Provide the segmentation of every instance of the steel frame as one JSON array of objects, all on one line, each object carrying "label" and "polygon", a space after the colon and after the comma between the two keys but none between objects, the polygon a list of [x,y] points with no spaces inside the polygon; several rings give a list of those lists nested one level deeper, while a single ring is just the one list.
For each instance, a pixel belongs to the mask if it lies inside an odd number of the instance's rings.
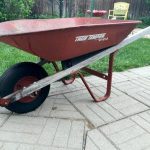
[{"label": "steel frame", "polygon": [[[111,93],[112,77],[113,68],[114,58],[116,52],[114,52],[110,54],[109,57],[108,71],[108,75],[102,73],[94,70],[87,67],[82,68],[81,70],[82,70],[89,73],[90,74],[94,75],[107,81],[107,86],[105,95],[103,97],[97,98],[95,96],[85,79],[83,74],[79,71],[72,74],[70,79],[68,80],[62,79],[62,82],[66,85],[73,83],[77,75],[78,76],[79,76],[87,89],[89,93],[95,102],[99,102],[104,101],[109,98],[109,97]],[[56,63],[54,62],[52,62],[53,65],[57,73],[58,72],[60,71]]]},{"label": "steel frame", "polygon": [[83,70],[91,74],[103,79],[107,81],[107,86],[105,95],[102,97],[96,98],[94,95],[94,94],[91,89],[88,85],[84,77],[80,72],[79,75],[81,79],[88,91],[95,102],[99,102],[104,101],[109,98],[109,97],[111,93],[112,79],[113,65],[114,61],[114,57],[116,52],[114,52],[110,54],[109,57],[108,73],[108,75],[106,75],[102,73],[91,69],[86,67],[81,70]]},{"label": "steel frame", "polygon": [[[25,88],[17,91],[6,96],[2,98],[0,98],[0,106],[4,106],[4,107],[16,101],[20,100],[20,99],[29,95],[34,92],[39,90],[44,87],[70,74],[76,73],[79,70],[83,68],[85,71],[90,72],[97,76],[97,75],[102,78],[105,79],[107,79],[107,88],[105,96],[101,98],[94,100],[97,102],[107,99],[107,97],[109,97],[111,89],[112,75],[112,68],[114,56],[114,52],[116,52],[116,49],[119,49],[127,45],[144,36],[145,35],[150,34],[150,27],[147,27],[141,31],[125,39],[120,43],[117,45],[107,49],[83,61],[76,65],[69,68],[64,71],[59,72],[54,75],[45,78],[40,80]],[[110,55],[109,67],[108,72],[108,76],[96,72],[85,67],[86,66],[108,55]],[[90,93],[93,98],[94,98],[93,93],[89,91]],[[84,77],[83,79],[81,75],[80,77],[84,82]],[[39,64],[43,64],[46,62],[42,62]],[[88,90],[90,86],[86,86]]]}]

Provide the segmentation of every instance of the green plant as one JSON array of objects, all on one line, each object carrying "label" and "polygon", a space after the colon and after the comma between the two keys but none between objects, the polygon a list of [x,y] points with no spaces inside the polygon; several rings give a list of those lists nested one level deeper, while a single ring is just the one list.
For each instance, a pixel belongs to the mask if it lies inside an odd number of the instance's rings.
[{"label": "green plant", "polygon": [[144,27],[150,26],[150,17],[149,16],[145,17],[143,17],[138,19],[142,21],[142,24],[140,24],[136,27],[142,28],[146,28]]},{"label": "green plant", "polygon": [[147,17],[143,17],[140,19],[144,24],[149,25],[150,25],[150,17],[148,15]]},{"label": "green plant", "polygon": [[81,12],[78,12],[77,15],[77,17],[85,17],[85,14]]},{"label": "green plant", "polygon": [[145,0],[147,4],[150,4],[150,0]]},{"label": "green plant", "polygon": [[0,21],[14,20],[15,19],[26,18],[30,15],[32,7],[34,3],[34,0],[1,0],[0,3]]},{"label": "green plant", "polygon": [[38,19],[44,19],[55,18],[59,18],[59,16],[55,15],[43,14],[42,14],[38,16]]}]

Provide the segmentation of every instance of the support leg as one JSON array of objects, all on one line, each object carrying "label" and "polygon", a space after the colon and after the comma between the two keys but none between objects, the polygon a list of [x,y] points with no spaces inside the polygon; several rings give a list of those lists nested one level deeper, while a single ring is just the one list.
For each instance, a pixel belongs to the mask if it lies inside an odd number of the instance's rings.
[{"label": "support leg", "polygon": [[83,70],[94,75],[104,79],[107,80],[107,87],[106,92],[104,96],[99,98],[96,98],[88,85],[82,74],[80,72],[79,75],[80,77],[87,89],[94,100],[95,102],[99,102],[104,101],[110,96],[111,92],[112,81],[112,77],[113,65],[115,52],[111,54],[110,53],[109,60],[108,75],[103,74],[88,68],[83,68]]}]

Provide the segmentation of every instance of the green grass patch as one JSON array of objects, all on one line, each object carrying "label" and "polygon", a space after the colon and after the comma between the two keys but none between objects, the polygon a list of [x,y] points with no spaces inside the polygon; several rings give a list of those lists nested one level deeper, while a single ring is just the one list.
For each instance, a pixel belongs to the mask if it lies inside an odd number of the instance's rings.
[{"label": "green grass patch", "polygon": [[[144,39],[140,39],[127,46],[126,46],[118,51],[115,58],[114,69],[114,71],[118,71],[116,72],[122,71],[133,68],[141,67],[150,65],[150,39],[142,38]],[[106,72],[108,64],[108,56],[96,62],[89,66],[92,68],[96,70],[101,70],[102,72]]]},{"label": "green grass patch", "polygon": [[[115,59],[114,70],[115,71],[123,71],[128,69],[146,66],[150,65],[150,39],[146,39],[142,38],[144,39],[140,39],[129,45],[119,50]],[[39,59],[39,58],[23,51],[17,49],[8,45],[1,43],[0,44],[0,63],[1,65],[0,70],[0,74],[1,74],[8,68],[14,64],[21,62],[29,61],[33,62],[37,62]],[[106,57],[90,65],[90,67],[96,70],[100,70],[100,71],[104,72],[107,70],[108,58],[109,57]],[[49,74],[53,74],[54,72],[52,65],[46,65],[44,66],[49,73]]]}]

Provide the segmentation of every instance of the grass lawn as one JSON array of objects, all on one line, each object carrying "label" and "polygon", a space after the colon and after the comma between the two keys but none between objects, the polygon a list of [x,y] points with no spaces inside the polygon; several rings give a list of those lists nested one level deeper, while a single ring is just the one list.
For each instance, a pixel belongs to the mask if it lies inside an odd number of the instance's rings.
[{"label": "grass lawn", "polygon": [[[123,48],[117,53],[117,57],[115,58],[114,71],[121,71],[133,68],[146,66],[150,65],[150,39],[146,39],[142,38],[144,39],[139,39],[139,40]],[[0,74],[1,74],[8,68],[14,64],[19,63],[17,62],[30,61],[35,62],[39,60],[37,57],[27,53],[19,50],[15,48],[2,43],[0,43],[0,63],[1,65],[0,70]],[[108,69],[107,68],[108,57],[106,57],[96,62],[89,66],[92,68],[96,70],[100,70],[104,72]],[[53,73],[53,67],[48,65],[45,66],[45,67],[47,71],[51,74]]]}]

